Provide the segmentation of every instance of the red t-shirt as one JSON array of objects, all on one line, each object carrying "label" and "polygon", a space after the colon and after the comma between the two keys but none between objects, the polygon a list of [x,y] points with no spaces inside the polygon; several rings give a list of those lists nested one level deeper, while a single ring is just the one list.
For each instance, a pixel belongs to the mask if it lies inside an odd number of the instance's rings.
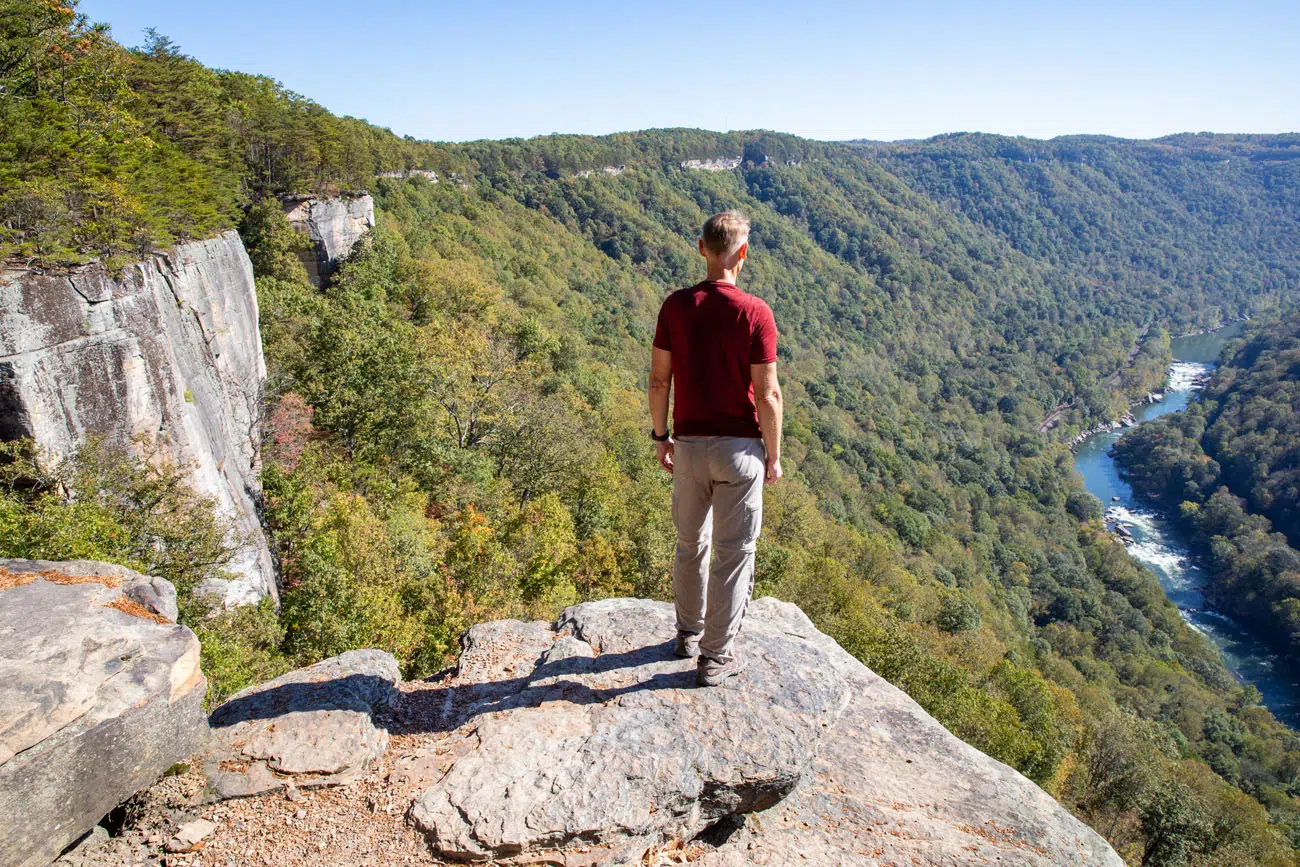
[{"label": "red t-shirt", "polygon": [[673,426],[677,435],[761,437],[749,365],[771,363],[776,360],[777,331],[771,310],[764,301],[726,282],[706,281],[670,294],[660,309],[653,346],[672,353],[673,388],[675,395]]}]

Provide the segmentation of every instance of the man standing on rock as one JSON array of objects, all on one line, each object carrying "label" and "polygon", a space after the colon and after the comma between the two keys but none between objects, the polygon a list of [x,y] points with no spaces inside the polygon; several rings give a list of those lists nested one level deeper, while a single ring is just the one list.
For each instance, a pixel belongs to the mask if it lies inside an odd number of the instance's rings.
[{"label": "man standing on rock", "polygon": [[[697,684],[712,687],[744,670],[735,644],[752,590],[756,541],[761,527],[762,485],[781,479],[780,451],[783,403],[776,372],[777,329],[769,305],[735,286],[748,254],[749,221],[737,211],[716,214],[705,223],[698,247],[708,266],[704,282],[672,293],[661,306],[654,340],[648,395],[659,464],[673,476],[672,513],[678,535],[673,576],[677,631],[676,653],[683,658],[698,656]],[[672,437],[668,427],[669,390],[675,389]]]}]

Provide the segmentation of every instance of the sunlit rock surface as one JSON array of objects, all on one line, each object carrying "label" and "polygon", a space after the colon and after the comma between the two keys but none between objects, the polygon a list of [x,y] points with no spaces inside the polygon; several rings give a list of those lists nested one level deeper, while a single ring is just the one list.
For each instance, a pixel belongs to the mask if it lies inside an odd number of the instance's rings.
[{"label": "sunlit rock surface", "polygon": [[438,780],[414,801],[410,816],[441,858],[499,863],[638,864],[649,847],[700,840],[699,863],[722,865],[810,863],[844,865],[929,864],[1122,865],[1106,842],[1025,777],[957,739],[902,692],[878,677],[813,626],[797,607],[768,598],[751,603],[739,647],[748,660],[747,673],[711,690],[694,686],[694,662],[673,656],[673,608],[663,603],[622,599],[575,605],[554,624],[499,621],[469,630],[455,678],[409,697],[405,716],[448,734],[436,747],[448,764]]},{"label": "sunlit rock surface", "polygon": [[302,257],[310,278],[317,287],[323,286],[336,269],[339,261],[349,253],[355,244],[375,222],[372,196],[364,195],[342,198],[292,198],[283,200],[283,208],[290,224],[310,237],[313,246]]},{"label": "sunlit rock surface", "polygon": [[209,729],[202,706],[206,683],[199,666],[200,648],[194,633],[159,614],[175,596],[164,582],[104,563],[0,560],[0,817],[0,867],[45,865],[99,822],[115,806],[154,782],[167,768],[204,748]]}]

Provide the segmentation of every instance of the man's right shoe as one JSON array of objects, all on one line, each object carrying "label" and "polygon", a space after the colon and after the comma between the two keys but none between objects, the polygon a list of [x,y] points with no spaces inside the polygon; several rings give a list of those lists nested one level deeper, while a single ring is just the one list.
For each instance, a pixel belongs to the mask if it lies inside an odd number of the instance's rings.
[{"label": "man's right shoe", "polygon": [[680,658],[693,658],[698,656],[701,634],[682,631],[678,630],[676,638],[675,651],[676,656]]},{"label": "man's right shoe", "polygon": [[707,656],[700,656],[697,665],[696,681],[698,686],[705,687],[717,686],[723,681],[731,677],[741,674],[745,669],[745,665],[739,656],[735,656],[731,659],[726,661],[717,660]]}]

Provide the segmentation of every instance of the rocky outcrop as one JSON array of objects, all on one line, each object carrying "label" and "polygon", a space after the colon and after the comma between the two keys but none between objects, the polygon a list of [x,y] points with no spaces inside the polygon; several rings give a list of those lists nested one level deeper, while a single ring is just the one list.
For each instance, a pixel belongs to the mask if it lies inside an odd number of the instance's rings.
[{"label": "rocky outcrop", "polygon": [[[570,607],[556,623],[499,621],[468,631],[456,671],[399,686],[393,658],[376,651],[356,651],[280,678],[232,699],[212,716],[220,744],[205,763],[210,779],[188,772],[163,779],[133,803],[143,819],[110,840],[88,845],[69,864],[119,865],[203,846],[203,863],[408,863],[461,861],[521,865],[699,864],[714,867],[802,864],[872,867],[887,865],[1085,867],[1123,867],[1108,845],[1025,777],[965,744],[819,631],[792,605],[764,598],[751,604],[739,647],[750,663],[747,673],[712,690],[694,686],[694,662],[674,657],[672,607],[642,600],[609,600]],[[231,783],[225,794],[252,794],[263,779],[286,792],[200,804],[203,791]],[[348,783],[343,792],[320,788],[327,783]]]},{"label": "rocky outcrop", "polygon": [[216,798],[242,797],[292,786],[301,788],[352,783],[377,763],[388,744],[388,732],[376,719],[396,704],[400,669],[393,656],[378,650],[359,650],[345,653],[241,692],[220,706],[211,716],[214,746],[205,760],[205,771]]},{"label": "rocky outcrop", "polygon": [[703,159],[689,159],[681,162],[680,167],[687,170],[718,171],[729,171],[738,168],[743,160],[741,156],[734,157],[719,157]]},{"label": "rocky outcrop", "polygon": [[[1038,867],[1123,867],[1123,861],[1100,836],[1074,817],[1031,781],[952,735],[905,694],[850,657],[818,632],[811,640],[830,643],[839,654],[852,699],[839,720],[815,743],[809,767],[796,791],[774,809],[750,816],[717,849],[703,851],[696,863],[706,867],[790,864],[792,853],[799,853],[798,863],[870,867],[919,864],[947,867],[1034,865]],[[796,627],[793,632],[807,636],[810,626]]]},{"label": "rocky outcrop", "polygon": [[444,732],[433,752],[441,758],[434,784],[416,798],[409,815],[439,856],[458,860],[589,865],[637,862],[654,845],[695,840],[703,864],[791,864],[795,852],[807,854],[799,863],[849,865],[938,864],[1122,865],[1108,845],[1025,777],[958,740],[900,691],[879,678],[822,634],[792,605],[762,598],[751,605],[740,645],[750,664],[746,674],[715,689],[694,688],[694,662],[672,656],[673,613],[669,605],[637,600],[609,600],[572,607],[554,624],[507,621],[478,626],[467,634],[456,676],[446,683],[410,693],[403,717],[409,724]]},{"label": "rocky outcrop", "polygon": [[336,269],[340,260],[344,258],[366,231],[375,224],[372,196],[364,195],[346,198],[299,198],[283,199],[282,204],[286,217],[292,226],[311,237],[312,247],[301,256],[310,278],[317,287],[323,286]]},{"label": "rocky outcrop", "polygon": [[79,561],[69,564],[0,560],[0,816],[0,865],[44,865],[93,827],[115,806],[152,783],[169,767],[203,748],[209,731],[202,706],[206,683],[199,667],[199,642],[187,628],[167,622],[174,594],[164,583],[108,564]]},{"label": "rocky outcrop", "polygon": [[234,579],[205,586],[234,604],[276,595],[274,564],[261,529],[254,500],[258,490],[259,403],[265,372],[252,267],[237,233],[228,232],[215,239],[184,244],[130,266],[118,276],[99,264],[56,275],[23,270],[0,271],[0,438],[32,437],[50,460],[66,456],[92,434],[129,447],[141,436],[156,441],[170,459],[190,466],[194,488],[216,500],[218,507],[232,522],[241,547],[231,569]]},{"label": "rocky outcrop", "polygon": [[0,559],[0,574],[6,573],[24,578],[11,578],[10,581],[27,581],[25,576],[40,577],[67,584],[80,583],[85,579],[118,589],[128,600],[144,608],[151,614],[169,623],[176,623],[179,617],[176,591],[173,585],[164,579],[145,575],[120,565],[89,560],[56,561],[13,559]]},{"label": "rocky outcrop", "polygon": [[428,169],[401,169],[378,172],[376,177],[380,178],[397,179],[421,178],[432,183],[439,183],[439,177],[436,171]]}]

